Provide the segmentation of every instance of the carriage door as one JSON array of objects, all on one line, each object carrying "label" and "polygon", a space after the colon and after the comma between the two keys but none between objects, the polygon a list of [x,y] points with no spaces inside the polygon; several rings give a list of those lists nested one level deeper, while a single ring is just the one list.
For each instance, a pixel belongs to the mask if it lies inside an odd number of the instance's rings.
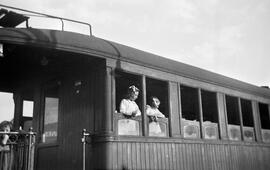
[{"label": "carriage door", "polygon": [[[63,86],[61,115],[59,118],[59,122],[61,126],[61,135],[59,136],[61,140],[61,146],[59,149],[59,158],[60,162],[65,162],[60,165],[59,169],[67,170],[70,169],[82,169],[83,158],[82,141],[81,143],[82,134],[82,130],[86,128],[89,132],[93,130],[94,111],[93,88],[92,83],[94,79],[91,77],[91,73],[88,69],[77,71],[76,73],[75,69],[63,82]],[[90,168],[91,145],[87,145],[86,152],[86,156],[88,161],[86,163],[86,169]]]},{"label": "carriage door", "polygon": [[[69,170],[82,169],[83,154],[81,138],[83,129],[90,131],[93,129],[93,101],[91,79],[91,72],[80,68],[80,71],[76,70],[69,70],[70,72],[59,78],[46,84],[43,89],[43,98],[42,102],[43,108],[41,127],[41,140],[37,152],[37,169],[46,169],[50,170],[54,169],[61,170]],[[89,170],[90,166],[91,145],[87,145],[86,152],[87,159],[86,166]]]}]

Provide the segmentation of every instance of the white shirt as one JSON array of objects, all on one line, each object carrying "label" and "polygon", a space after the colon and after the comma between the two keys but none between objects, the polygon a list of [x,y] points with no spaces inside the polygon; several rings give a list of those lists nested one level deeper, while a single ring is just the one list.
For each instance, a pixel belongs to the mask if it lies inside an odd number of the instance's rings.
[{"label": "white shirt", "polygon": [[135,116],[140,116],[141,114],[141,113],[138,106],[135,101],[132,101],[128,99],[122,99],[121,103],[120,104],[120,113],[127,115],[130,115],[135,114]]},{"label": "white shirt", "polygon": [[152,108],[151,106],[147,105],[146,108],[146,115],[151,116],[161,117],[164,118],[165,116],[157,109],[159,108]]}]

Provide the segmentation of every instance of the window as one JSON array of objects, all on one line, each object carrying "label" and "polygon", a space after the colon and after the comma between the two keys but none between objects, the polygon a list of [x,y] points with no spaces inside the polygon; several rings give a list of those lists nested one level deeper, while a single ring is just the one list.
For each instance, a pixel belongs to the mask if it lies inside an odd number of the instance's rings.
[{"label": "window", "polygon": [[[142,99],[141,77],[136,75],[118,71],[115,72],[116,93],[116,110],[114,116],[116,123],[115,122],[116,126],[115,128],[116,130],[118,135],[129,135],[136,136],[140,135],[142,131],[141,120],[141,116],[134,116],[122,113],[120,113],[120,104],[122,100],[125,100],[125,103],[130,106],[125,107],[128,108],[132,108],[136,107],[134,105],[138,106],[140,111],[142,111]],[[130,102],[130,100],[127,101],[129,87],[133,86],[133,85],[139,89],[138,97],[134,102]],[[129,105],[129,103],[133,103],[132,104]],[[134,104],[135,101],[136,104]]]},{"label": "window", "polygon": [[32,126],[33,111],[34,103],[33,101],[25,100],[23,102],[23,112],[21,126],[23,130],[28,131],[29,131],[29,130]]},{"label": "window", "polygon": [[14,109],[15,105],[14,107],[13,95],[12,93],[8,93],[0,92],[0,114],[1,114],[0,118],[0,122],[7,120],[7,121],[11,121],[14,117]]},{"label": "window", "polygon": [[58,85],[54,85],[45,89],[44,96],[44,114],[43,131],[42,142],[45,143],[53,143],[57,141],[58,131],[58,124],[59,104],[59,89]]},{"label": "window", "polygon": [[253,141],[255,140],[254,129],[253,115],[252,108],[252,104],[250,100],[243,99],[239,100],[241,101],[242,120],[243,120],[243,132],[244,140],[249,141]]},{"label": "window", "polygon": [[[155,136],[164,137],[168,135],[168,124],[169,112],[168,105],[169,107],[168,100],[168,84],[167,82],[154,79],[150,78],[146,78],[146,94],[147,102],[146,113],[148,117],[147,123],[148,125],[148,132],[149,136]],[[153,100],[161,102],[157,109],[156,106],[153,105]]]},{"label": "window", "polygon": [[203,117],[203,126],[204,138],[209,139],[217,139],[218,137],[218,115],[217,100],[216,93],[204,90],[201,90],[202,107]]},{"label": "window", "polygon": [[196,138],[200,137],[200,128],[199,124],[200,118],[199,104],[198,95],[198,89],[186,86],[181,85],[180,87],[181,97],[181,103],[182,117],[182,121],[183,127],[184,137],[191,138]]},{"label": "window", "polygon": [[263,141],[266,142],[270,142],[270,124],[269,109],[269,105],[267,104],[259,103],[259,110],[261,123],[262,133]]},{"label": "window", "polygon": [[228,125],[229,139],[232,140],[241,140],[240,122],[239,110],[238,99],[237,97],[230,96],[226,95],[226,105],[227,117]]}]

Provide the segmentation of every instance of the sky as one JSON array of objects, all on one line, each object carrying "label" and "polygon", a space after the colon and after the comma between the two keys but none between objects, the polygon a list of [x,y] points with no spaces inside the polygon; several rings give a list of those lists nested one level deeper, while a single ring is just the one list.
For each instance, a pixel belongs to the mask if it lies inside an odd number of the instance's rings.
[{"label": "sky", "polygon": [[[188,64],[252,84],[259,86],[270,86],[270,36],[269,32],[270,28],[270,0],[264,0],[188,0],[94,0],[28,0],[0,0],[0,4],[24,9],[90,23],[92,26],[93,35],[105,39],[129,46]],[[55,29],[60,29],[61,25],[60,21],[39,22],[40,18],[28,21],[31,27],[40,26],[48,29],[51,25]],[[65,23],[66,30],[88,34],[87,28],[75,24]],[[4,117],[1,110],[4,106],[0,104],[0,122]]]}]

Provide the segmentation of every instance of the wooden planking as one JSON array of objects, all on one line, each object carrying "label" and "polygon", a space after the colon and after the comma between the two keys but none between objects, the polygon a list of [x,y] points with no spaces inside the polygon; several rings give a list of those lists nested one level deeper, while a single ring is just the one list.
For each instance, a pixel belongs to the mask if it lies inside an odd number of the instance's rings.
[{"label": "wooden planking", "polygon": [[109,148],[112,153],[108,154],[114,158],[108,159],[115,162],[110,164],[112,169],[149,169],[153,170],[162,169],[176,170],[180,169],[195,170],[199,169],[206,170],[239,170],[243,169],[247,170],[251,170],[255,169],[260,170],[264,170],[269,169],[270,148],[266,147],[242,145],[230,145],[198,143],[177,143],[155,142],[122,142],[119,141],[115,142],[110,142]]},{"label": "wooden planking", "polygon": [[38,154],[37,157],[36,162],[37,160],[36,169],[41,170],[49,170],[47,169],[54,170],[58,170],[58,162],[56,158],[55,160],[55,155],[57,155],[57,147],[46,147],[41,148],[37,148],[38,152],[36,153]]}]

